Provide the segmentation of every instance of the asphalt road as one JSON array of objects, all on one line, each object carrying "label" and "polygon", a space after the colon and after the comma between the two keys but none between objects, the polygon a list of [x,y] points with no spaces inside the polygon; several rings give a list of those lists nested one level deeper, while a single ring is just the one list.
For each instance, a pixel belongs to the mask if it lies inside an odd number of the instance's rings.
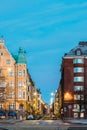
[{"label": "asphalt road", "polygon": [[[25,121],[16,122],[14,121],[9,121],[8,123],[2,122],[4,123],[0,123],[0,126],[4,128],[6,128],[12,130],[87,130],[87,125],[74,124],[66,123],[65,123],[60,120],[36,120],[30,121],[32,120],[27,120]],[[0,130],[2,130],[1,128]]]}]

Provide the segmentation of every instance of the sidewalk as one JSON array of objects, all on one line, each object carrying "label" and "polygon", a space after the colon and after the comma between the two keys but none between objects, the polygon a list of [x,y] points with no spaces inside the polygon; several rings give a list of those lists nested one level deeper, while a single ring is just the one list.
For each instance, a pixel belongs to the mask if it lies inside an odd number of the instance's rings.
[{"label": "sidewalk", "polygon": [[64,120],[64,122],[69,123],[78,124],[82,124],[87,125],[87,119],[69,119],[71,120],[68,119],[66,120]]},{"label": "sidewalk", "polygon": [[0,123],[5,124],[12,124],[23,121],[24,120],[14,119],[2,119],[4,120],[0,120]]}]

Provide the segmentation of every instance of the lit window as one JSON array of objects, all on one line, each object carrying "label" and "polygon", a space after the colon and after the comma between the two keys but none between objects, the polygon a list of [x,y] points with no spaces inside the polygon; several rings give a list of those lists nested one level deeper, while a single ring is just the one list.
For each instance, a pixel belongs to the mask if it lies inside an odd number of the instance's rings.
[{"label": "lit window", "polygon": [[75,74],[76,73],[84,72],[84,68],[80,67],[75,67],[74,70]]},{"label": "lit window", "polygon": [[74,95],[74,100],[84,100],[84,95],[80,94],[82,95],[79,94],[75,94],[77,95]]},{"label": "lit window", "polygon": [[84,77],[74,77],[74,82],[83,82],[84,81]]},{"label": "lit window", "polygon": [[82,118],[84,117],[84,113],[81,112],[80,115],[81,119]]},{"label": "lit window", "polygon": [[74,104],[74,109],[77,111],[81,110],[80,109],[80,105],[78,104]]},{"label": "lit window", "polygon": [[74,58],[74,63],[77,64],[84,63],[84,59],[80,59],[76,58],[75,60]]},{"label": "lit window", "polygon": [[84,86],[74,86],[74,91],[83,91],[84,90]]}]

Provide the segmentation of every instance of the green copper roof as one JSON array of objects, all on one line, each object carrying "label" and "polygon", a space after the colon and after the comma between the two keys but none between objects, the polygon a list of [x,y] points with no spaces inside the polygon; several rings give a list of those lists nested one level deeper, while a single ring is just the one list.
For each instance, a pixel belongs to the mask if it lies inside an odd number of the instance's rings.
[{"label": "green copper roof", "polygon": [[26,52],[21,49],[23,48],[19,48],[18,55],[16,55],[12,54],[12,55],[15,60],[17,64],[26,64]]},{"label": "green copper roof", "polygon": [[22,48],[19,48],[17,60],[16,58],[16,62],[19,64],[26,64],[26,52],[23,52]]}]

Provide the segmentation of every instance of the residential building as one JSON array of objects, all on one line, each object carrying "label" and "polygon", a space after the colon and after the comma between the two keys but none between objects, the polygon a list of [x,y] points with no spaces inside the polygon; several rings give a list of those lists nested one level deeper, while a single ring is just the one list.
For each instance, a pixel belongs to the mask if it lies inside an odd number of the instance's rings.
[{"label": "residential building", "polygon": [[64,112],[64,117],[67,118],[87,118],[87,42],[79,42],[79,43],[76,47],[72,49],[67,53],[63,56],[61,70],[61,81],[62,95],[63,97],[62,102],[63,100],[62,108]]},{"label": "residential building", "polygon": [[34,112],[37,113],[38,105],[38,97],[34,96],[34,92],[36,91],[36,88],[32,80],[28,70],[27,68],[26,59],[26,52],[21,49],[23,48],[19,48],[18,54],[16,55],[11,54],[6,47],[4,43],[4,39],[2,38],[0,38],[0,110],[4,110],[6,113],[7,115],[10,110],[11,110],[15,111],[17,114],[17,118],[19,118],[20,114],[23,117],[27,115],[25,114],[30,114]]},{"label": "residential building", "polygon": [[62,117],[61,116],[61,112],[62,104],[62,98],[61,87],[59,86],[55,94],[54,103],[54,115],[58,118]]}]

